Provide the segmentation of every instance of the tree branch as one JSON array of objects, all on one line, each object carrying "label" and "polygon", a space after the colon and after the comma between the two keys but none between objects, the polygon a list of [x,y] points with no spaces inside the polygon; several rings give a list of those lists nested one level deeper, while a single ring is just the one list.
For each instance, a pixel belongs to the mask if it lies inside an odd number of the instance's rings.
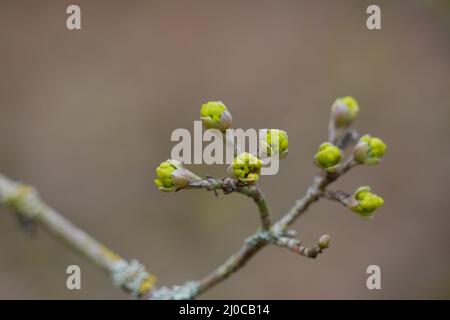
[{"label": "tree branch", "polygon": [[32,187],[15,182],[0,174],[0,203],[10,209],[19,217],[23,220],[38,224],[56,238],[64,243],[71,249],[79,253],[93,263],[110,274],[115,285],[136,296],[141,296],[150,290],[154,285],[156,278],[145,270],[144,266],[135,260],[129,262],[120,257],[120,256],[78,228],[41,200],[37,193]]},{"label": "tree branch", "polygon": [[[147,273],[144,267],[135,260],[128,262],[72,224],[53,209],[49,207],[42,201],[31,187],[16,183],[0,174],[0,203],[12,210],[19,216],[36,222],[57,238],[98,266],[111,274],[115,284],[138,297],[153,299],[193,299],[224,280],[245,265],[247,261],[266,245],[271,243],[288,248],[306,257],[315,258],[324,248],[317,244],[310,248],[303,247],[297,242],[288,242],[285,237],[290,235],[292,230],[288,230],[289,226],[298,219],[300,215],[306,211],[312,203],[318,201],[319,197],[330,195],[324,191],[326,187],[352,168],[356,164],[350,157],[334,174],[322,172],[315,177],[312,184],[307,191],[281,219],[275,223],[271,225],[269,214],[269,209],[258,185],[242,185],[230,178],[218,179],[209,178],[189,185],[187,188],[197,189],[202,188],[212,191],[222,190],[226,194],[233,192],[237,192],[251,197],[258,206],[262,224],[262,228],[246,240],[241,248],[214,271],[197,281],[189,281],[180,286],[154,288],[155,277]],[[282,243],[293,244],[288,246]]]},{"label": "tree branch", "polygon": [[[321,236],[316,244],[311,247],[304,247],[300,241],[294,238],[295,232],[288,228],[314,203],[323,198],[336,201],[365,217],[370,217],[374,210],[384,204],[382,198],[370,193],[370,187],[360,187],[354,197],[363,199],[356,204],[352,196],[339,191],[328,191],[327,187],[357,164],[353,157],[360,163],[374,164],[379,162],[387,147],[381,139],[367,135],[360,139],[350,156],[342,163],[343,151],[357,142],[359,134],[348,126],[354,121],[359,108],[355,100],[351,97],[338,98],[333,106],[329,124],[328,143],[321,144],[315,158],[316,165],[323,170],[315,176],[304,195],[295,202],[291,209],[276,222],[272,224],[269,207],[257,182],[264,161],[250,154],[239,152],[238,148],[233,147],[234,156],[233,165],[229,167],[231,177],[220,179],[209,177],[202,179],[182,166],[181,162],[170,159],[164,162],[156,169],[157,177],[154,182],[160,190],[170,192],[185,189],[205,189],[218,195],[218,190],[222,190],[224,194],[237,193],[245,195],[253,200],[258,208],[261,227],[251,236],[247,238],[241,248],[216,269],[197,281],[190,281],[177,286],[154,288],[155,277],[146,272],[144,266],[135,260],[128,262],[112,251],[76,227],[40,199],[33,188],[12,181],[0,174],[0,203],[14,211],[21,220],[27,223],[31,221],[40,225],[57,238],[104,270],[110,273],[116,285],[139,297],[150,299],[192,299],[225,280],[242,267],[261,249],[270,244],[285,248],[308,258],[315,258],[329,246],[330,239],[328,235]],[[215,128],[218,136],[222,135],[227,149],[234,146],[234,137],[224,136],[225,130],[231,126],[231,115],[221,101],[204,103],[201,110],[203,124],[207,129]],[[286,132],[276,129],[264,132],[266,143],[271,145],[270,150],[280,157],[288,153],[288,142]],[[272,136],[282,131],[284,135],[282,143]],[[213,118],[212,114],[217,115],[217,110],[222,110],[219,119]],[[257,160],[258,165],[252,164],[249,160]],[[278,147],[272,149],[273,143]],[[264,145],[262,150],[269,149]],[[239,165],[234,167],[234,161]]]}]

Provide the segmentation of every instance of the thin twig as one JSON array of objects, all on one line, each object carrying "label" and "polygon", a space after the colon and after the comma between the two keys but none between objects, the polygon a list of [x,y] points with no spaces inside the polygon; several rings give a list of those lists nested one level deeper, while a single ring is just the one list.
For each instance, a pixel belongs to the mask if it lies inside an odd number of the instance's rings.
[{"label": "thin twig", "polygon": [[342,191],[337,191],[327,190],[321,194],[322,197],[327,199],[341,203],[343,206],[347,207],[351,204],[352,200],[352,196],[351,195],[347,193]]},{"label": "thin twig", "polygon": [[274,244],[278,246],[286,248],[305,257],[310,258],[317,258],[318,254],[322,253],[325,248],[320,241],[311,247],[306,247],[301,245],[301,241],[296,239],[283,237],[278,237],[274,240]]},{"label": "thin twig", "polygon": [[[349,157],[335,173],[326,173],[322,172],[315,177],[312,184],[308,189],[305,195],[297,201],[291,209],[278,221],[271,226],[269,235],[263,231],[259,231],[247,239],[240,249],[217,268],[209,274],[197,281],[189,281],[183,286],[176,286],[172,288],[164,287],[161,289],[165,292],[164,299],[170,299],[181,292],[180,291],[184,293],[183,298],[188,299],[192,299],[228,278],[231,274],[235,272],[245,265],[247,261],[251,258],[264,247],[271,242],[271,239],[279,237],[286,234],[289,226],[297,220],[299,216],[307,210],[312,203],[318,201],[327,186],[343,175],[356,165],[352,157]],[[152,292],[147,296],[151,299],[159,298],[159,289]],[[219,184],[214,184],[214,186],[220,189]],[[189,290],[185,290],[188,286]]]}]

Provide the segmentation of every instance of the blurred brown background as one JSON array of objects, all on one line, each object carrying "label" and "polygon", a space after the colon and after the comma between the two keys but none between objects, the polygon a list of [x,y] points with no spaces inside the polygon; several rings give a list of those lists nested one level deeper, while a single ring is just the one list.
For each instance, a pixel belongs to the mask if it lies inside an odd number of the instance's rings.
[{"label": "blurred brown background", "polygon": [[[311,161],[318,145],[325,140],[329,109],[336,96],[354,95],[363,109],[355,125],[358,130],[382,137],[388,144],[388,152],[381,166],[356,168],[333,187],[349,191],[366,184],[385,198],[385,205],[371,221],[364,220],[335,203],[321,201],[294,225],[307,245],[326,232],[332,236],[332,248],[316,260],[308,260],[273,246],[261,252],[241,271],[200,298],[375,298],[450,298],[449,206],[450,114],[450,17],[448,1],[382,1],[382,30],[370,32],[365,26],[367,6],[378,1],[52,1],[0,1],[0,172],[12,178],[34,184],[46,200],[76,224],[127,258],[139,258],[158,279],[158,285],[179,284],[202,276],[223,262],[259,224],[253,203],[239,195],[221,196],[217,200],[210,192],[196,191],[162,194],[153,184],[155,166],[170,156],[170,134],[175,127],[191,129],[202,102],[221,98],[231,110],[236,128],[284,128],[290,135],[289,157],[283,161],[279,175],[262,178],[262,184],[275,216],[280,217],[305,190],[316,171]],[[108,276],[41,231],[32,240],[20,229],[11,213],[0,207],[0,298],[95,298],[129,298],[113,287]],[[73,3],[82,6],[82,31],[68,31],[65,26],[66,7]],[[82,269],[82,291],[67,291],[65,267],[77,263]],[[382,290],[366,289],[366,267],[372,263],[382,267]],[[191,167],[200,174],[222,175],[224,167]]]}]

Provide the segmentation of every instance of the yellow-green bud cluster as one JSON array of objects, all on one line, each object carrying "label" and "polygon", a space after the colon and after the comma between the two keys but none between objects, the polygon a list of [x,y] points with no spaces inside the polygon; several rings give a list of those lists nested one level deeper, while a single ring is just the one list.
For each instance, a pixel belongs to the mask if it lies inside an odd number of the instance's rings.
[{"label": "yellow-green bud cluster", "polygon": [[357,213],[361,216],[366,218],[370,218],[373,216],[373,212],[384,204],[384,200],[379,196],[371,192],[370,187],[365,186],[357,189],[354,194],[350,206],[351,210]]},{"label": "yellow-green bud cluster", "polygon": [[240,180],[244,182],[254,182],[259,180],[260,172],[262,165],[262,161],[258,158],[248,153],[244,152],[234,159],[232,164],[230,167],[232,175]]},{"label": "yellow-green bud cluster", "polygon": [[201,106],[200,114],[201,118],[203,124],[206,129],[217,129],[223,132],[231,126],[232,121],[232,117],[230,113],[224,103],[220,101],[211,101],[206,103]]},{"label": "yellow-green bud cluster", "polygon": [[183,167],[179,161],[169,159],[158,166],[156,170],[156,177],[154,180],[155,185],[162,191],[167,192],[172,192],[185,187],[191,183],[196,182],[201,180],[201,178],[197,176],[190,171]]},{"label": "yellow-green bud cluster", "polygon": [[318,151],[315,155],[314,162],[319,168],[327,170],[329,172],[335,172],[341,162],[342,154],[341,150],[337,147],[330,143],[326,142],[320,145]]},{"label": "yellow-green bud cluster", "polygon": [[286,157],[288,152],[288,136],[286,131],[277,129],[268,129],[266,133],[265,140],[263,143],[263,147],[266,147],[266,152],[267,156],[278,155],[282,159]]},{"label": "yellow-green bud cluster", "polygon": [[359,141],[356,145],[353,150],[353,156],[356,162],[363,164],[373,165],[379,163],[381,159],[385,153],[387,148],[386,144],[380,139],[375,137],[371,137],[370,135],[364,135]]},{"label": "yellow-green bud cluster", "polygon": [[356,118],[359,112],[359,106],[357,102],[354,98],[350,96],[340,98],[336,99],[332,107],[332,119],[336,128],[345,128],[349,126]]},{"label": "yellow-green bud cluster", "polygon": [[157,167],[156,172],[156,176],[157,176],[154,180],[154,182],[159,189],[166,192],[175,191],[176,188],[172,179],[172,173],[178,168],[174,165],[173,161],[168,160],[164,162],[163,162]]}]

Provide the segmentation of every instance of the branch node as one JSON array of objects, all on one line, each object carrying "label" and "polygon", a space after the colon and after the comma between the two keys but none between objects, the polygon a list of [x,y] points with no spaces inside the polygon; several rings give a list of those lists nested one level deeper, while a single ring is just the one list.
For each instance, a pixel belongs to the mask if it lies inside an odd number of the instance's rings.
[{"label": "branch node", "polygon": [[124,260],[118,260],[112,267],[111,274],[114,284],[118,287],[120,287],[138,297],[147,292],[155,285],[156,279],[153,275],[151,275],[146,271],[144,266],[136,260],[132,260],[130,263]]}]

